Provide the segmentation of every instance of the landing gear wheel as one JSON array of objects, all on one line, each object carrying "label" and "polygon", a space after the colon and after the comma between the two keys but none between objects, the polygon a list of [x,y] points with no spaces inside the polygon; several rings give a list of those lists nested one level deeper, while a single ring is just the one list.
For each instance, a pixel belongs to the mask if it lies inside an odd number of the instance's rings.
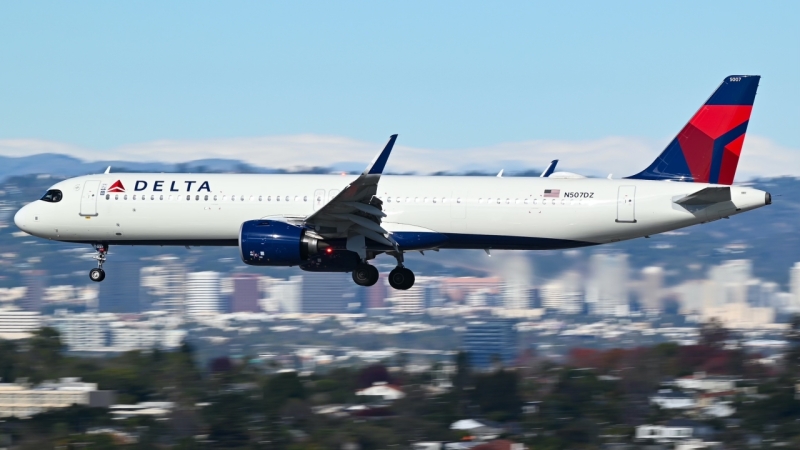
[{"label": "landing gear wheel", "polygon": [[103,281],[105,277],[105,273],[103,269],[103,266],[106,261],[109,248],[107,244],[93,244],[94,249],[98,253],[93,257],[98,263],[98,267],[90,270],[90,278],[92,281],[99,282]]},{"label": "landing gear wheel", "polygon": [[414,285],[415,277],[412,271],[404,267],[397,267],[391,271],[389,275],[389,285],[395,289],[403,290],[407,290],[409,289]]},{"label": "landing gear wheel", "polygon": [[367,287],[376,284],[379,278],[379,272],[377,268],[369,264],[360,264],[353,270],[352,275],[353,281],[358,285]]},{"label": "landing gear wheel", "polygon": [[105,273],[103,269],[97,268],[95,268],[90,270],[90,274],[89,275],[91,280],[96,282],[100,282],[104,280],[105,276]]}]

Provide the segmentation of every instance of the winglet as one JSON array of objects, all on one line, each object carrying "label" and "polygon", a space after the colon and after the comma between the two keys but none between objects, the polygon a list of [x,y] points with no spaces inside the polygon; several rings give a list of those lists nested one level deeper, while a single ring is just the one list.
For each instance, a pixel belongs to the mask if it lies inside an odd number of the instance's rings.
[{"label": "winglet", "polygon": [[111,166],[108,166],[104,173],[105,174],[109,174],[111,171]]},{"label": "winglet", "polygon": [[383,171],[398,135],[394,133],[390,138],[383,150],[379,153],[367,168],[364,172],[364,174],[375,174],[380,175]]},{"label": "winglet", "polygon": [[559,161],[558,159],[551,161],[550,165],[547,168],[540,176],[541,177],[549,177],[554,171]]}]

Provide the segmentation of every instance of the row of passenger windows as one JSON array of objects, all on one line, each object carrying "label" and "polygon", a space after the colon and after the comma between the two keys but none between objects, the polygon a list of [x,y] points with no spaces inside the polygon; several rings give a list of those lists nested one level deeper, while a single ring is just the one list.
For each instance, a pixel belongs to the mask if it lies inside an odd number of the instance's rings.
[{"label": "row of passenger windows", "polygon": [[[248,200],[252,202],[256,201],[297,202],[308,202],[308,196],[263,196],[209,195],[194,195],[194,201],[238,201],[243,202]],[[478,198],[477,203],[482,204],[500,204],[549,205],[585,204],[582,200],[523,198],[525,199],[497,198]],[[451,200],[445,197],[390,197],[385,200],[389,203],[439,203],[444,204]],[[148,200],[182,200],[184,196],[176,195],[150,194]],[[147,194],[132,194],[131,200],[147,200]],[[128,200],[129,196],[125,194],[114,194],[114,200]],[[187,194],[184,199],[189,202],[193,199],[191,194]],[[462,204],[462,198],[456,198],[455,203]],[[110,200],[112,194],[106,194],[105,199]],[[323,200],[318,197],[319,202]]]},{"label": "row of passenger windows", "polygon": [[[483,204],[513,204],[536,205],[555,205],[560,203],[562,205],[588,204],[589,200],[563,199],[533,198],[515,199],[507,198],[503,199],[490,197],[491,198],[478,198],[476,203]],[[387,203],[447,203],[449,199],[445,197],[387,197]],[[456,198],[456,203],[462,203],[462,198]]]},{"label": "row of passenger windows", "polygon": [[[249,197],[244,195],[195,195],[187,194],[184,200],[189,201],[193,200],[198,201],[238,201],[243,202],[248,200],[252,202],[256,201],[260,202],[265,201],[269,202],[273,201],[280,202],[308,202],[308,196],[274,196],[258,196],[250,195]],[[148,200],[181,200],[185,197],[182,195],[170,195],[158,194],[160,195],[150,194]],[[134,193],[131,197],[132,200],[147,200],[148,196],[145,194],[138,195]],[[128,200],[129,196],[126,194],[114,194],[113,200]],[[111,194],[105,194],[106,201],[111,199]]]}]

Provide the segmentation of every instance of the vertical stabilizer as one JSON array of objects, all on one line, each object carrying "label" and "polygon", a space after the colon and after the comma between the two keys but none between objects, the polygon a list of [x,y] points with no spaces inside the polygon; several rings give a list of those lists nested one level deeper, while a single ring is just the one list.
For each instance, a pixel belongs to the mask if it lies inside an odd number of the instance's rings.
[{"label": "vertical stabilizer", "polygon": [[741,152],[759,81],[761,76],[732,75],[727,77],[712,95],[659,156],[647,169],[629,178],[637,179],[666,180],[721,184],[732,184]]}]

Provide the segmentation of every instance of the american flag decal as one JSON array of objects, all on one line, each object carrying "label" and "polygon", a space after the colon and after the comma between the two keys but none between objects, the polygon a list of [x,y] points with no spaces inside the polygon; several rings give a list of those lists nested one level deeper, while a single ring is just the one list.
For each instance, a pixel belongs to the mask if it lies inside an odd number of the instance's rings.
[{"label": "american flag decal", "polygon": [[546,198],[558,198],[560,195],[560,190],[558,189],[545,189],[544,191],[544,195],[542,195]]}]

